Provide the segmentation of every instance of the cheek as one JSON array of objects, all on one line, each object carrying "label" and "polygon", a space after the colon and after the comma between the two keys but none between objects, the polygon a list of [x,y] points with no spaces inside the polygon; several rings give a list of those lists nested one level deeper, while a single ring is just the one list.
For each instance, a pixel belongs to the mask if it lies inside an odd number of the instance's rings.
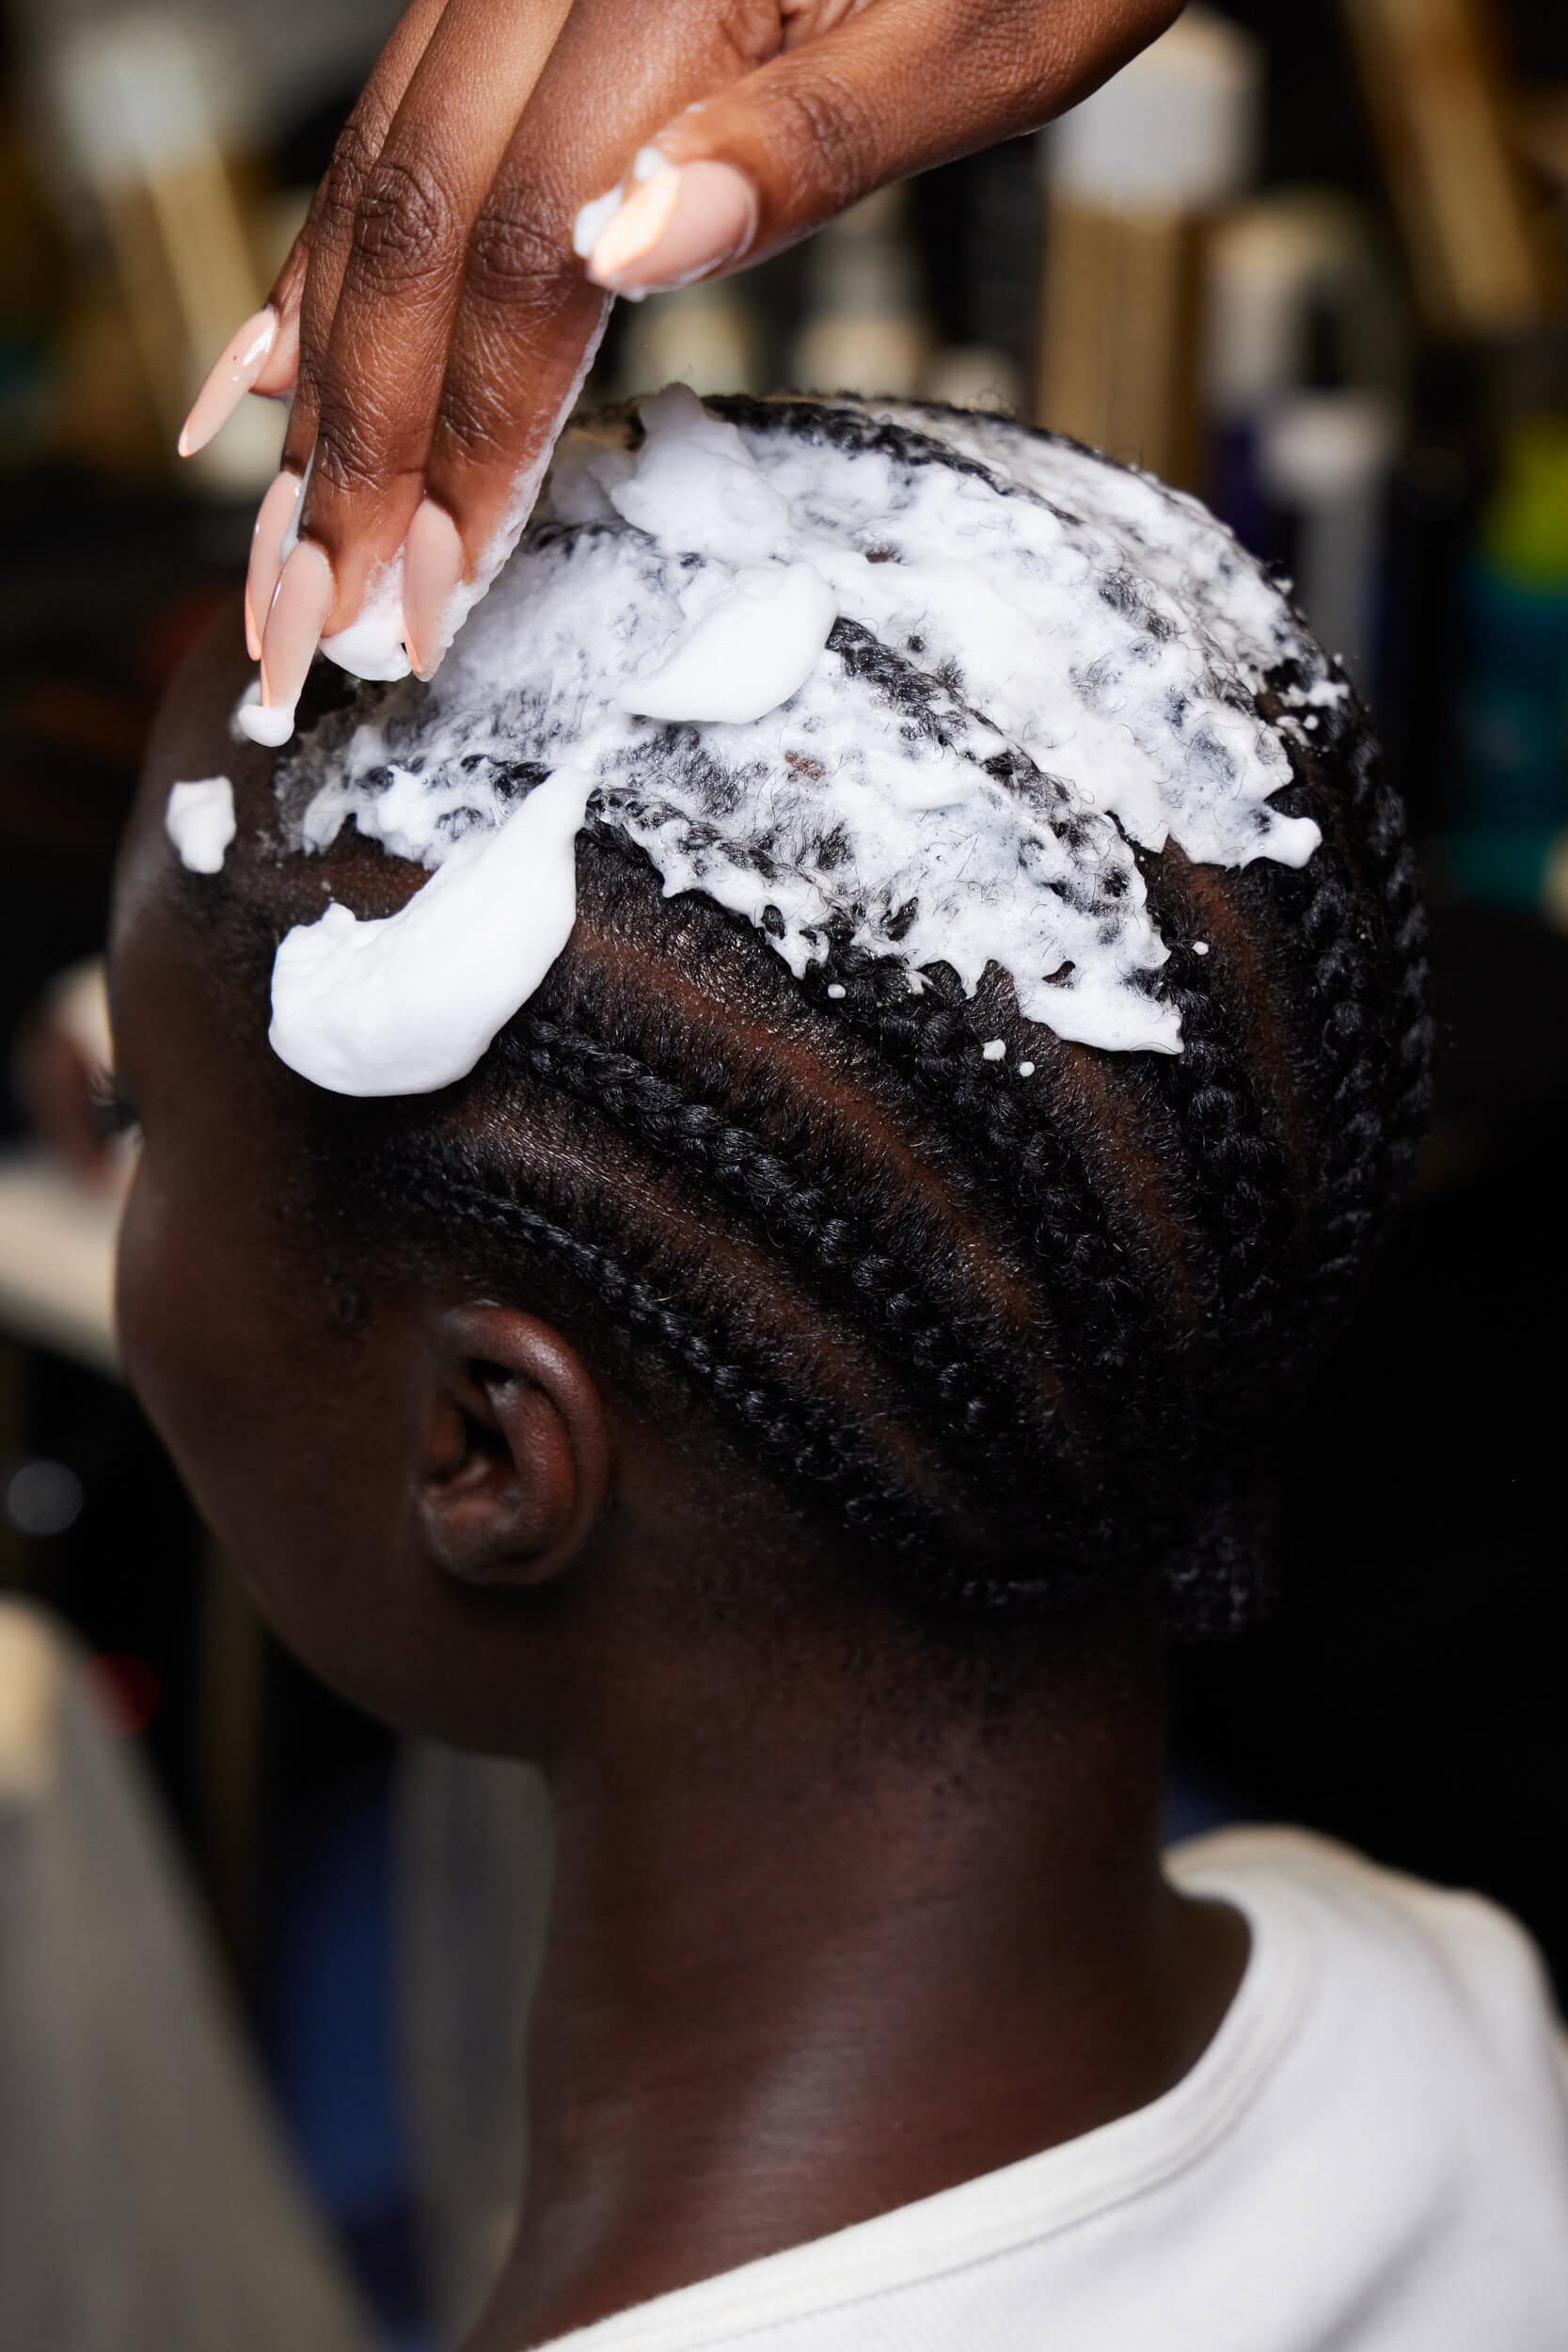
[{"label": "cheek", "polygon": [[384,1711],[403,1661],[381,1650],[402,1615],[394,1597],[408,1571],[396,1437],[395,1375],[378,1375],[372,1351],[332,1327],[316,1284],[302,1271],[280,1266],[265,1239],[208,1212],[192,1213],[161,1187],[153,1160],[144,1158],[127,1204],[118,1257],[117,1303],[121,1346],[130,1379],[229,1565],[241,1574],[279,1636],[328,1681],[374,1711]]},{"label": "cheek", "polygon": [[214,1396],[209,1381],[216,1369],[227,1391],[255,1359],[245,1346],[227,1350],[230,1361],[221,1364],[212,1330],[213,1269],[202,1264],[201,1233],[177,1214],[143,1151],[123,1213],[117,1254],[116,1311],[120,1347],[131,1384],[205,1512],[217,1498],[207,1474],[228,1414],[246,1400]]}]

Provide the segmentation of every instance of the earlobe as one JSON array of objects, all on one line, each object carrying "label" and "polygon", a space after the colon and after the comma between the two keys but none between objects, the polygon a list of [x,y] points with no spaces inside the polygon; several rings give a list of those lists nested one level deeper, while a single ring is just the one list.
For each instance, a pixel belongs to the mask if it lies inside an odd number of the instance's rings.
[{"label": "earlobe", "polygon": [[538,1586],[563,1573],[603,1512],[609,1486],[610,1445],[603,1406],[590,1375],[560,1334],[521,1311],[485,1305],[438,1311],[432,1322],[433,1392],[415,1499],[417,1516],[431,1554],[441,1569],[466,1582],[496,1587]]}]

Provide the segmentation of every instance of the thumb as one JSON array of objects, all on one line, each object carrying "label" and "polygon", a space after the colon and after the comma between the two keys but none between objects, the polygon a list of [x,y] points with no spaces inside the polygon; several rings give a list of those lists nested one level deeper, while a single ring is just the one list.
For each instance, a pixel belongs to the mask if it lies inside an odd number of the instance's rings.
[{"label": "thumb", "polygon": [[627,183],[579,216],[578,243],[594,282],[625,295],[662,291],[762,259],[817,229],[862,197],[886,183],[1038,126],[1087,94],[1174,21],[1180,0],[871,0],[857,14],[815,39],[807,37],[708,101],[690,108],[641,152]]}]

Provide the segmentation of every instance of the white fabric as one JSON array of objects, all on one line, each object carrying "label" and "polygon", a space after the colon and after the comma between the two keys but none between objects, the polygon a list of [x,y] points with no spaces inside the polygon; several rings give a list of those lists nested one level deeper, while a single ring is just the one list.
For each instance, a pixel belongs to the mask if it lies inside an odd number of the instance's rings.
[{"label": "white fabric", "polygon": [[893,2213],[676,2293],[559,2340],[573,2352],[680,2352],[739,2344],[764,2352],[1563,2352],[1568,2345],[1568,2072],[1537,1954],[1518,1926],[1486,1901],[1401,1878],[1305,1832],[1243,1830],[1195,1841],[1169,1856],[1172,1878],[1187,1891],[1226,1898],[1249,1917],[1254,1946],[1242,1986],[1215,2040],[1188,2077],[1153,2105],[1069,2143]]},{"label": "white fabric", "polygon": [[302,2192],[132,1742],[115,1737],[81,1657],[40,1612],[0,1599],[0,2345],[8,2352],[371,2352],[373,2333],[338,2255]]}]

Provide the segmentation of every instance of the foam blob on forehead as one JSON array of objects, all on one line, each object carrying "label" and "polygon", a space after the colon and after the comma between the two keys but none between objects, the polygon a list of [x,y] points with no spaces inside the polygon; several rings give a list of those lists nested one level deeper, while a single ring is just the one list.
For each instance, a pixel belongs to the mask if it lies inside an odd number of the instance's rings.
[{"label": "foam blob on forehead", "polygon": [[[1110,1050],[1180,1051],[1179,1018],[1158,980],[1168,951],[1150,916],[1134,849],[1225,866],[1305,862],[1320,834],[1271,799],[1291,777],[1285,739],[1257,709],[1264,682],[1283,675],[1287,706],[1331,705],[1345,693],[1273,581],[1198,503],[1080,449],[996,420],[893,405],[730,403],[720,416],[678,389],[641,403],[637,430],[580,431],[562,442],[543,514],[432,682],[366,696],[305,739],[279,781],[301,846],[324,848],[344,821],[440,873],[456,854],[475,876],[495,860],[494,886],[421,892],[360,951],[336,916],[330,957],[284,944],[273,1000],[299,1069],[347,1092],[415,1092],[463,1075],[562,946],[559,858],[519,859],[515,813],[565,769],[588,819],[614,825],[647,852],[670,894],[693,888],[754,923],[796,973],[847,948],[899,961],[911,979],[943,962],[972,993],[990,962],[1010,974],[1022,1013],[1065,1037]],[[394,992],[398,1024],[359,1017],[356,999]]]}]

